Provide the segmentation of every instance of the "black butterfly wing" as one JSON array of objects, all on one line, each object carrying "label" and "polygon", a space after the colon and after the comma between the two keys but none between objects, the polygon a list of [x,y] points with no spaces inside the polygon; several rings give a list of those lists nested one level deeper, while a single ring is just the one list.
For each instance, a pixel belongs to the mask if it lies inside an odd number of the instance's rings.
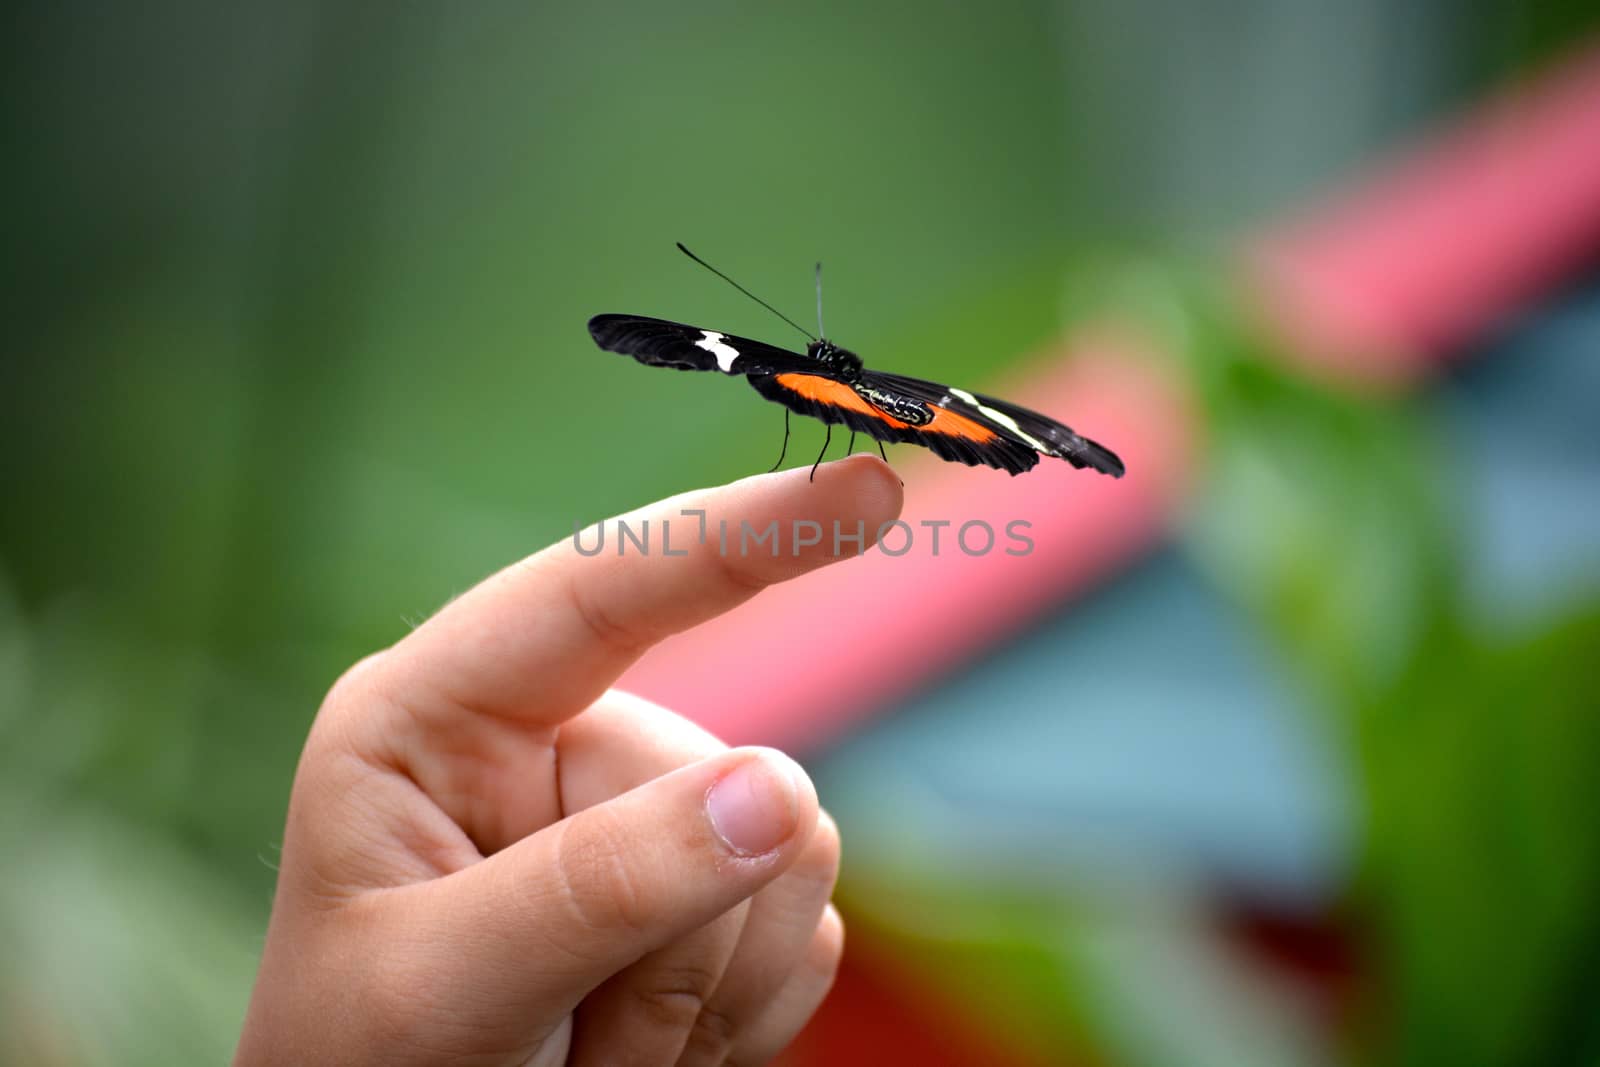
[{"label": "black butterfly wing", "polygon": [[631,356],[643,364],[684,370],[717,371],[733,375],[771,374],[786,371],[817,371],[820,363],[810,357],[753,340],[672,321],[633,315],[603,314],[589,319],[588,328],[592,338],[601,349]]},{"label": "black butterfly wing", "polygon": [[866,384],[913,397],[938,409],[957,412],[1033,452],[1063,459],[1080,469],[1087,468],[1116,477],[1124,475],[1125,466],[1119,457],[1109,449],[1077,433],[1065,425],[1039,413],[992,397],[909,377],[879,372],[867,372],[862,376]]},{"label": "black butterfly wing", "polygon": [[742,337],[667,320],[641,316],[608,314],[592,317],[587,327],[600,349],[629,355],[645,365],[744,375],[758,392],[798,413],[843,426],[886,442],[921,444],[947,460],[1002,469],[1014,474],[1032,469],[1041,453],[1119,477],[1124,469],[1121,460],[1109,450],[1041,414],[993,398],[919,379],[863,370],[858,381],[842,381],[834,367],[815,358]]}]

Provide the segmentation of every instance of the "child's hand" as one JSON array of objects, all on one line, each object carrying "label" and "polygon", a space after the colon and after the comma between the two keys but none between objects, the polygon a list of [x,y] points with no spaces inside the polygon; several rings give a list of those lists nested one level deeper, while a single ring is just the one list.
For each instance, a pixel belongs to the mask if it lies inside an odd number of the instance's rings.
[{"label": "child's hand", "polygon": [[[737,606],[761,588],[830,562],[834,518],[848,537],[864,519],[867,537],[899,513],[899,480],[880,461],[860,456],[819,468],[813,485],[803,468],[664,501],[631,518],[651,518],[651,554],[618,557],[611,523],[604,553],[585,558],[568,539],[486,580],[391,648],[358,663],[332,688],[312,729],[294,782],[273,916],[236,1063],[245,1064],[583,1064],[762,1063],[777,1053],[809,1019],[831,983],[844,931],[828,901],[838,865],[838,837],[803,770],[776,751],[728,748],[668,711],[607,688],[651,643]],[[721,518],[761,531],[776,518],[782,539],[776,559],[768,543],[740,556],[735,535],[723,555],[714,532]],[[792,553],[795,519],[822,523],[822,543]],[[806,645],[829,637],[794,634],[796,662],[773,665],[774,671],[800,669]],[[699,545],[697,520],[679,515],[683,508],[704,508],[713,534]],[[660,552],[663,519],[673,520],[672,547],[686,557]]]}]

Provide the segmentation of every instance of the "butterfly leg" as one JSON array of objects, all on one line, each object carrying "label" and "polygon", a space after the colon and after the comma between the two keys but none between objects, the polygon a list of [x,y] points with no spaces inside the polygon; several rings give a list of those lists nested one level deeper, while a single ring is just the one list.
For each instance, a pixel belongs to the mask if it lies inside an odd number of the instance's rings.
[{"label": "butterfly leg", "polygon": [[855,440],[857,435],[855,431],[852,431],[850,436],[849,443],[847,450],[847,456],[853,453]]},{"label": "butterfly leg", "polygon": [[[878,439],[877,444],[883,461],[887,464],[887,458],[882,441]],[[898,478],[902,487],[905,485],[904,478]]]},{"label": "butterfly leg", "polygon": [[831,423],[827,424],[827,432],[823,448],[813,466],[808,480],[814,481],[815,471],[825,455],[831,441]]},{"label": "butterfly leg", "polygon": [[785,425],[785,432],[781,451],[777,461],[768,473],[776,471],[781,465],[786,455],[787,445],[790,434],[790,411],[786,407],[784,411]]}]

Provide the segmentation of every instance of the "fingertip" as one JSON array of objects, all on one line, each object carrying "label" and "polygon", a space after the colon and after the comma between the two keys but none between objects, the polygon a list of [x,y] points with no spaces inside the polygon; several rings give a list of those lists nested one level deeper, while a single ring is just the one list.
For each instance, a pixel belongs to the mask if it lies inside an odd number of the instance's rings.
[{"label": "fingertip", "polygon": [[735,751],[761,760],[776,771],[781,769],[793,782],[797,797],[801,797],[815,809],[816,797],[815,787],[804,767],[782,750],[769,746],[751,745],[742,746]]},{"label": "fingertip", "polygon": [[744,858],[776,853],[792,841],[809,838],[815,826],[817,807],[815,788],[801,766],[785,754],[772,748],[753,747],[738,749],[724,757],[731,765],[712,783],[705,800],[706,813],[717,836],[729,851]]},{"label": "fingertip", "polygon": [[839,846],[840,835],[836,820],[824,809],[819,808],[814,836],[831,843],[831,847],[837,852]]},{"label": "fingertip", "polygon": [[863,501],[878,500],[898,513],[903,496],[901,479],[888,464],[878,457],[863,452],[826,463],[817,468],[815,478],[809,480],[816,484],[838,483],[859,495]]},{"label": "fingertip", "polygon": [[889,522],[898,517],[904,505],[904,486],[902,480],[886,462],[879,458],[864,454],[851,456],[832,464],[841,475],[852,480],[861,512],[871,526]]},{"label": "fingertip", "polygon": [[738,751],[748,751],[755,755],[776,772],[780,770],[787,778],[792,787],[796,814],[795,837],[807,840],[813,834],[821,808],[815,786],[804,767],[782,750],[765,746],[746,746]]},{"label": "fingertip", "polygon": [[818,808],[816,822],[801,862],[821,871],[826,871],[830,887],[837,878],[841,857],[840,836],[836,822],[825,810]]},{"label": "fingertip", "polygon": [[904,488],[900,478],[887,463],[874,455],[856,454],[818,467],[813,483],[804,469],[785,473],[801,475],[795,488],[799,490],[799,501],[810,508],[835,516],[840,529],[857,529],[865,533],[864,544],[857,546],[859,552],[875,543],[885,527],[900,516],[904,502]]},{"label": "fingertip", "polygon": [[823,914],[818,926],[818,935],[823,943],[825,955],[837,958],[842,952],[845,940],[845,925],[841,915],[834,903],[829,900],[824,909]]}]

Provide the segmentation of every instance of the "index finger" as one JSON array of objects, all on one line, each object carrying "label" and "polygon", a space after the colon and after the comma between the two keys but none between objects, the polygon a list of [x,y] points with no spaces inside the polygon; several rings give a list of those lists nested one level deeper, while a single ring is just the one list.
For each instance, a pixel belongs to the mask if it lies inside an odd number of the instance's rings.
[{"label": "index finger", "polygon": [[554,726],[595,701],[651,644],[731,609],[770,585],[864,551],[900,512],[903,488],[886,463],[857,455],[819,468],[811,482],[804,467],[676,496],[590,528],[494,575],[449,605],[402,641],[389,661],[406,674],[399,691],[438,698],[450,706]]}]

